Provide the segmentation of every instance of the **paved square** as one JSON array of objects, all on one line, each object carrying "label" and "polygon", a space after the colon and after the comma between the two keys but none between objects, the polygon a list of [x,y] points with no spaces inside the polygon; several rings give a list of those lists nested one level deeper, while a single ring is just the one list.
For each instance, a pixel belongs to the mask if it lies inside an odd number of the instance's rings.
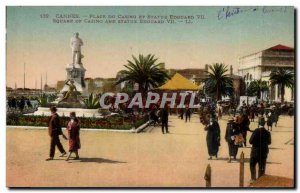
[{"label": "paved square", "polygon": [[[56,150],[55,160],[49,162],[45,161],[49,152],[50,140],[46,130],[13,129],[7,127],[7,186],[14,187],[133,187],[205,187],[204,175],[207,164],[211,164],[212,170],[212,187],[239,187],[239,162],[227,163],[228,155],[228,148],[224,139],[227,117],[220,120],[221,132],[221,143],[218,160],[207,160],[206,133],[202,124],[200,124],[198,115],[193,114],[191,122],[186,123],[174,116],[170,116],[169,127],[170,134],[163,135],[159,127],[149,127],[145,132],[137,134],[90,131],[81,131],[81,138],[82,148],[79,153],[82,160],[71,160],[67,163],[64,158],[57,157],[61,154]],[[274,127],[272,133],[272,141],[267,165],[266,174],[292,178],[294,174],[294,117],[281,116],[278,123],[278,127]],[[248,185],[250,178],[249,164],[250,148],[239,148],[238,157],[243,150],[245,154],[245,185]],[[251,122],[251,130],[257,126],[257,122]],[[60,139],[67,151],[67,141]],[[248,140],[252,134],[248,133]]]}]

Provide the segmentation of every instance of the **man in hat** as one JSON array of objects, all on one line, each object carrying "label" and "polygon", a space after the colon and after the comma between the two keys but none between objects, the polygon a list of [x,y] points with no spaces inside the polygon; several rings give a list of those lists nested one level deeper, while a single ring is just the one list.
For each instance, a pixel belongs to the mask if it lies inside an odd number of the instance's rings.
[{"label": "man in hat", "polygon": [[265,122],[264,118],[260,117],[259,121],[259,125],[257,129],[255,129],[249,141],[250,144],[252,144],[251,152],[250,157],[250,164],[251,178],[251,182],[255,181],[256,179],[256,166],[258,163],[259,168],[258,177],[260,177],[265,174],[267,156],[269,151],[269,147],[268,147],[271,143],[271,135],[269,131],[268,131],[264,128]]},{"label": "man in hat", "polygon": [[50,108],[51,114],[48,125],[48,133],[51,138],[50,149],[50,154],[49,158],[46,159],[46,161],[53,160],[53,159],[55,152],[55,146],[57,146],[62,155],[60,156],[62,157],[67,154],[63,147],[60,141],[59,136],[59,135],[63,135],[64,138],[67,139],[65,135],[64,136],[61,129],[60,120],[58,114],[55,112],[57,112],[57,108],[54,106]]},{"label": "man in hat", "polygon": [[238,149],[239,145],[235,144],[235,138],[241,133],[239,125],[238,126],[237,121],[233,121],[235,120],[233,117],[229,119],[227,124],[225,136],[225,139],[228,144],[229,152],[229,159],[228,161],[230,164],[232,156],[234,160],[236,160],[237,152],[238,154]]}]

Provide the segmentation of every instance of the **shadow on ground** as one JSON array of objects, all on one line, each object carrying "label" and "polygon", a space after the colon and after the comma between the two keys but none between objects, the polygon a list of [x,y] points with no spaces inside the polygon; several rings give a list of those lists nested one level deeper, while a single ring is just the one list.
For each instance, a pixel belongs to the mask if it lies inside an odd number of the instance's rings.
[{"label": "shadow on ground", "polygon": [[[227,157],[220,157],[216,159],[214,158],[210,161],[224,161],[228,162],[229,158]],[[236,158],[238,159],[234,160],[232,158],[231,163],[239,163],[240,161],[240,159]],[[279,162],[273,162],[267,161],[267,164],[283,164]],[[244,163],[248,163],[250,162],[250,158],[244,158]]]},{"label": "shadow on ground", "polygon": [[274,131],[275,130],[271,131],[272,132],[280,132],[278,133],[285,132],[295,132],[291,130],[286,130]]},{"label": "shadow on ground", "polygon": [[199,133],[195,134],[190,133],[192,134],[188,133],[174,133],[170,132],[169,134],[176,135],[201,135]]},{"label": "shadow on ground", "polygon": [[[81,162],[92,163],[90,162],[97,163],[108,163],[115,164],[124,163],[128,163],[126,162],[125,162],[113,160],[102,158],[81,158],[77,161]],[[72,161],[74,160],[69,160]]]}]

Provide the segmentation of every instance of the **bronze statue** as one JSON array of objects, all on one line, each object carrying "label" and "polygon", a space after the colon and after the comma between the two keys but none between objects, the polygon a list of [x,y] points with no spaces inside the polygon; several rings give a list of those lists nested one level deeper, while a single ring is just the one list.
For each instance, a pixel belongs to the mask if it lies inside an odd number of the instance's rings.
[{"label": "bronze statue", "polygon": [[69,89],[67,93],[66,93],[61,101],[63,101],[67,99],[72,98],[77,99],[77,90],[75,85],[74,84],[74,80],[72,80],[68,79],[65,83],[65,85],[68,85],[69,87]]}]

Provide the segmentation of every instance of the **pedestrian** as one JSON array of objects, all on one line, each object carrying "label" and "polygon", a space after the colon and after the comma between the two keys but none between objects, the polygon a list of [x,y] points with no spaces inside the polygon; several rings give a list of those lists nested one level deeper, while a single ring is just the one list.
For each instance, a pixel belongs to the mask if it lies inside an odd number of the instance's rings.
[{"label": "pedestrian", "polygon": [[23,96],[22,96],[18,104],[18,106],[21,112],[23,112],[25,105],[25,100]]},{"label": "pedestrian", "polygon": [[253,105],[250,107],[250,121],[253,122],[254,122],[255,116],[255,109]]},{"label": "pedestrian", "polygon": [[184,111],[181,107],[180,112],[180,117],[182,121],[184,116]]},{"label": "pedestrian", "polygon": [[208,151],[209,157],[208,159],[211,160],[213,155],[214,156],[215,156],[217,160],[218,156],[218,154],[220,143],[220,127],[218,123],[214,118],[210,118],[210,121],[207,126],[206,124],[205,131],[206,129],[207,133],[206,139]]},{"label": "pedestrian", "polygon": [[294,114],[294,109],[292,105],[289,109],[288,107],[288,114],[291,118]]},{"label": "pedestrian", "polygon": [[191,115],[191,111],[189,107],[187,106],[186,105],[185,112],[185,121],[186,123],[188,119],[189,121],[190,122]]},{"label": "pedestrian", "polygon": [[279,110],[276,106],[274,109],[273,116],[273,120],[275,124],[275,127],[277,127],[277,125],[279,118]]},{"label": "pedestrian", "polygon": [[[240,129],[238,125],[234,120],[234,118],[230,118],[228,121],[226,129],[225,138],[226,142],[228,143],[229,153],[229,159],[228,161],[230,164],[232,156],[235,161],[238,150],[239,145],[235,143],[235,139],[240,133],[241,135]],[[237,122],[237,117],[236,120]]]},{"label": "pedestrian", "polygon": [[244,141],[244,147],[246,147],[247,143],[246,145],[247,131],[251,131],[249,127],[250,123],[250,121],[247,115],[245,114],[243,114],[240,121],[240,130],[241,130]]},{"label": "pedestrian", "polygon": [[156,106],[153,106],[150,112],[149,117],[150,115],[150,120],[152,121],[154,126],[159,123],[159,119],[156,113],[157,113],[156,110]]},{"label": "pedestrian", "polygon": [[28,109],[31,109],[32,107],[31,101],[28,99],[27,101],[26,99],[26,104]]},{"label": "pedestrian", "polygon": [[263,116],[265,112],[265,108],[263,103],[260,103],[260,112],[261,116]]},{"label": "pedestrian", "polygon": [[71,112],[70,115],[70,120],[68,123],[67,128],[69,139],[69,155],[66,160],[67,162],[74,151],[76,158],[75,156],[74,160],[78,160],[79,158],[78,149],[82,148],[81,147],[79,134],[80,128],[79,121],[77,117],[75,112]]},{"label": "pedestrian", "polygon": [[259,120],[259,125],[257,129],[255,129],[249,141],[250,144],[252,144],[251,152],[250,157],[250,164],[251,178],[251,182],[254,182],[256,179],[256,165],[258,164],[259,169],[258,170],[258,177],[260,177],[265,174],[266,166],[266,162],[269,151],[269,147],[268,147],[271,143],[271,133],[264,128],[265,121],[263,117],[262,116]]},{"label": "pedestrian", "polygon": [[59,135],[63,135],[63,136],[66,140],[67,139],[65,135],[64,136],[61,129],[61,127],[59,115],[55,112],[57,112],[57,108],[53,106],[53,107],[50,108],[51,114],[48,124],[48,133],[51,139],[50,144],[50,154],[49,158],[46,159],[46,161],[53,160],[53,158],[55,154],[55,147],[56,145],[61,153],[61,156],[59,157],[62,157],[67,154],[63,147],[60,141],[59,136]]},{"label": "pedestrian", "polygon": [[15,97],[13,97],[11,103],[11,107],[14,109],[16,109],[17,105],[17,102]]},{"label": "pedestrian", "polygon": [[168,128],[168,118],[169,114],[168,109],[166,104],[165,106],[160,112],[161,122],[162,132],[164,135],[165,131],[167,133],[169,133]]},{"label": "pedestrian", "polygon": [[272,132],[273,119],[273,116],[271,110],[267,115],[267,128],[269,132],[269,128]]}]

